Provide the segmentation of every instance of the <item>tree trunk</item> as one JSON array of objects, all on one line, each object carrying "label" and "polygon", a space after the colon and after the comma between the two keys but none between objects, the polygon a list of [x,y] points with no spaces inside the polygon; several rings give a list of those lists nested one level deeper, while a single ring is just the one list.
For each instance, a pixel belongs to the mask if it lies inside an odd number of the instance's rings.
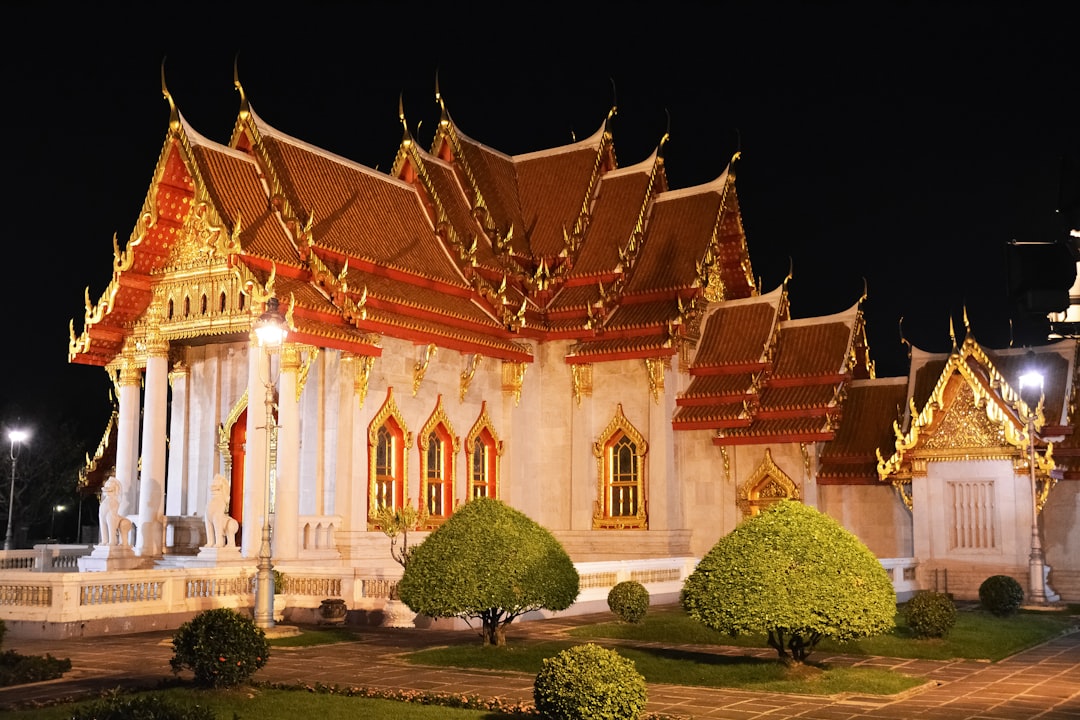
[{"label": "tree trunk", "polygon": [[484,645],[499,646],[505,645],[505,630],[497,615],[493,614],[490,615],[486,614],[483,617],[483,633]]}]

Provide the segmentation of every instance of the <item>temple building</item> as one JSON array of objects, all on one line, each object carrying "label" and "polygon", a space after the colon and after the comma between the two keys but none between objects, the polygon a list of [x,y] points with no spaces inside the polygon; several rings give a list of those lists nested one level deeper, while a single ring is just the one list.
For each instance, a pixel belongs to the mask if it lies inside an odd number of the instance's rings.
[{"label": "temple building", "polygon": [[[799,318],[789,303],[788,283],[761,289],[752,269],[736,185],[738,154],[706,185],[669,187],[662,137],[650,156],[618,163],[610,109],[590,138],[513,157],[473,139],[455,123],[436,89],[441,118],[428,150],[413,138],[400,108],[403,134],[390,172],[379,172],[288,135],[257,115],[237,79],[239,113],[225,145],[203,136],[185,120],[162,82],[171,117],[141,214],[125,244],[114,241],[111,283],[70,327],[69,360],[103,368],[115,387],[116,409],[82,482],[94,492],[115,476],[122,530],[79,561],[83,583],[95,583],[93,573],[214,572],[238,582],[214,601],[248,606],[265,507],[272,516],[273,564],[289,576],[289,607],[312,608],[327,596],[342,596],[351,610],[375,611],[400,568],[392,561],[377,513],[411,503],[424,511],[420,537],[474,497],[498,497],[555,533],[583,574],[583,597],[603,597],[616,579],[640,579],[655,594],[673,597],[694,562],[742,520],[781,498],[795,498],[828,512],[859,536],[887,564],[901,597],[924,587],[973,598],[982,579],[1001,571],[1027,584],[1033,508],[1038,504],[1050,585],[1069,600],[1080,600],[1077,508],[1080,444],[1072,438],[1077,367],[1076,340],[1038,348],[1047,378],[1031,454],[1027,405],[1017,391],[1024,349],[983,350],[971,332],[943,356],[912,349],[909,378],[876,378],[866,338],[861,296],[831,315]],[[288,322],[284,347],[271,354],[257,344],[252,326],[275,306]],[[185,606],[155,612],[180,619],[201,605],[189,597]],[[210,518],[223,491],[226,517]]]}]

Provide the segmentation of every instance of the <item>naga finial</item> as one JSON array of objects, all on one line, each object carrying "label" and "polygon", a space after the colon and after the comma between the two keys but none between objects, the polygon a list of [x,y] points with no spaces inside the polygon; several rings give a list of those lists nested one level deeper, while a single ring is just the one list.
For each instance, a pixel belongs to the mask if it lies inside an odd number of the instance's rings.
[{"label": "naga finial", "polygon": [[179,113],[174,101],[166,85],[165,72],[165,57],[163,57],[161,65],[161,90],[164,98],[167,100],[170,110],[169,126],[171,131],[178,131],[180,127],[179,118]]},{"label": "naga finial", "polygon": [[243,88],[240,82],[238,72],[238,63],[239,53],[234,57],[233,80],[234,86],[240,95],[240,110],[239,115],[242,120],[247,120],[250,115],[250,107]]}]

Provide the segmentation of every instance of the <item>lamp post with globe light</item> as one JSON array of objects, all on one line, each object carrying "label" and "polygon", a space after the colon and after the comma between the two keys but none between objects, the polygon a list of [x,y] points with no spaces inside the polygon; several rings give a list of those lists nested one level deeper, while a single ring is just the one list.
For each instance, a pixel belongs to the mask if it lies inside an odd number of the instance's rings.
[{"label": "lamp post with globe light", "polygon": [[9,493],[8,516],[4,545],[4,551],[13,549],[13,521],[14,491],[16,479],[16,470],[19,446],[29,438],[29,432],[21,429],[13,429],[8,431],[8,436],[10,443],[11,475]]},{"label": "lamp post with globe light", "polygon": [[272,354],[281,348],[287,334],[287,323],[279,311],[278,298],[271,296],[267,302],[266,310],[255,323],[254,330],[259,346],[265,352],[268,376],[265,382],[265,407],[266,421],[265,428],[266,462],[261,538],[257,564],[256,597],[254,620],[256,626],[264,629],[274,627],[274,616],[273,597],[274,589],[271,542],[270,509],[271,479],[273,471],[271,445],[275,430],[274,406],[275,394]]},{"label": "lamp post with globe light", "polygon": [[1031,548],[1029,558],[1029,603],[1040,605],[1047,603],[1045,587],[1044,554],[1041,545],[1038,522],[1038,491],[1036,477],[1035,425],[1044,398],[1043,391],[1043,377],[1034,362],[1034,353],[1029,350],[1024,371],[1020,378],[1020,394],[1025,406],[1024,416],[1027,423],[1027,439],[1029,454],[1029,473],[1032,501],[1031,534]]}]

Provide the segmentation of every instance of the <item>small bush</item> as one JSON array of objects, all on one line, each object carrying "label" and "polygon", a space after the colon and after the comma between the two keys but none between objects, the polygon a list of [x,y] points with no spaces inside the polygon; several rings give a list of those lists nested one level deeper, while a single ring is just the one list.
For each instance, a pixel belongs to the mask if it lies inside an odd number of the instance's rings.
[{"label": "small bush", "polygon": [[210,708],[197,705],[191,706],[182,704],[170,698],[151,694],[126,695],[115,692],[76,710],[70,720],[215,720],[216,716]]},{"label": "small bush", "polygon": [[571,647],[544,661],[534,683],[534,700],[536,709],[541,716],[553,720],[633,720],[640,716],[647,702],[647,690],[644,678],[636,669],[634,663],[615,652],[590,643]]},{"label": "small bush", "polygon": [[1024,593],[1020,583],[1010,576],[1004,575],[994,575],[984,580],[979,589],[979,596],[982,607],[995,615],[1003,617],[1011,615],[1018,611],[1024,599]]},{"label": "small bush", "polygon": [[618,583],[608,592],[607,603],[610,610],[625,622],[634,623],[640,622],[646,615],[649,605],[649,594],[647,590],[640,582],[630,580]]},{"label": "small bush", "polygon": [[0,652],[0,688],[9,686],[55,679],[62,677],[64,673],[71,670],[71,661],[67,659],[59,659],[47,654],[43,656],[33,656],[22,655],[13,650]]},{"label": "small bush", "polygon": [[228,608],[219,608],[203,612],[181,626],[173,637],[174,654],[170,662],[173,672],[177,673],[186,668],[194,671],[196,683],[208,687],[224,687],[236,685],[246,680],[264,665],[269,655],[269,646],[264,631],[256,626],[252,620]]},{"label": "small bush", "polygon": [[952,628],[956,620],[956,608],[951,598],[945,593],[926,591],[917,594],[906,604],[905,613],[908,626],[914,631],[917,636],[925,638],[938,638],[945,637]]}]

